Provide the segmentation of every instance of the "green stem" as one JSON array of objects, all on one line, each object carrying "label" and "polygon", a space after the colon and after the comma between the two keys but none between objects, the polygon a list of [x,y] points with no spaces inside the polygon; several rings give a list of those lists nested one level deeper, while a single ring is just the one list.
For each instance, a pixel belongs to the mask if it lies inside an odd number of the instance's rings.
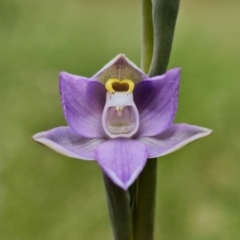
[{"label": "green stem", "polygon": [[[157,163],[156,159],[148,160],[144,169],[138,178],[137,183],[136,202],[134,220],[134,240],[152,240],[154,231],[154,217],[155,203],[156,181],[156,167]],[[152,11],[152,4],[151,0],[141,0],[142,8],[142,42],[141,63],[141,67],[144,72],[148,72],[151,64],[153,52],[153,34]]]},{"label": "green stem", "polygon": [[133,240],[132,226],[132,222],[130,209],[129,205],[130,199],[129,192],[122,189],[113,183],[110,178],[103,173],[104,180],[107,198],[108,209],[109,213],[112,230],[114,238],[114,240]]},{"label": "green stem", "polygon": [[157,168],[157,158],[153,159],[149,159],[144,169],[138,179],[137,201],[136,205],[135,226],[135,231],[134,235],[136,240],[152,240],[154,237],[154,223],[155,201],[156,188]]},{"label": "green stem", "polygon": [[[148,75],[152,77],[158,75],[162,74],[166,71],[170,56],[175,27],[179,5],[179,0],[142,0],[143,28],[142,45],[141,67],[146,73],[149,69]],[[155,201],[156,190],[157,168],[157,158],[152,159],[148,159],[147,163],[143,171],[140,175],[137,181],[136,207],[134,223],[134,240],[153,240],[154,236],[154,223]],[[150,71],[149,68],[149,63],[151,62]]]},{"label": "green stem", "polygon": [[[136,199],[137,195],[136,197],[137,189],[137,181],[135,181],[129,188],[128,190],[130,198],[129,201],[130,199],[129,207],[130,205],[131,217],[132,225],[133,231],[135,227],[135,223],[136,209]],[[134,232],[133,233],[134,235]]]},{"label": "green stem", "polygon": [[144,72],[148,72],[150,67],[152,58],[153,50],[153,28],[151,12],[152,12],[152,5],[151,0],[141,0],[142,12],[142,40],[141,59],[141,67]]}]

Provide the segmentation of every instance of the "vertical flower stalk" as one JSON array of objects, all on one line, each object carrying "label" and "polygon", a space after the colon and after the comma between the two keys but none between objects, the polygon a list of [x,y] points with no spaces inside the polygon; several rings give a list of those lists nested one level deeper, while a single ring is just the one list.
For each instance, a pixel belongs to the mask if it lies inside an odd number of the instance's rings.
[{"label": "vertical flower stalk", "polygon": [[129,202],[128,191],[126,191],[119,187],[115,185],[109,177],[104,173],[103,174],[104,181],[106,192],[107,200],[107,204],[109,213],[110,221],[114,238],[114,240],[133,240],[133,235],[131,217]]},{"label": "vertical flower stalk", "polygon": [[[175,27],[179,6],[179,0],[142,0],[142,17],[143,21],[142,28],[142,45],[141,66],[144,71],[149,71],[148,75],[152,77],[158,75],[165,73],[166,71],[170,56],[172,45]],[[136,240],[152,240],[154,237],[154,227],[155,205],[156,192],[157,170],[157,158],[147,160],[146,165],[139,177],[137,181],[136,206],[134,224],[134,234]],[[149,68],[149,62],[151,62],[150,69]],[[151,53],[151,48],[154,51]]]}]

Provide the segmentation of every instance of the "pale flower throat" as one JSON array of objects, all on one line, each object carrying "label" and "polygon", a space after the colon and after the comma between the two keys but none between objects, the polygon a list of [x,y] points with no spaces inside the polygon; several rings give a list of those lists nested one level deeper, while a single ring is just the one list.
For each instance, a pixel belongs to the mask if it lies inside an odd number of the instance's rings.
[{"label": "pale flower throat", "polygon": [[105,132],[110,138],[125,137],[129,138],[134,135],[137,131],[139,127],[139,114],[136,106],[133,99],[133,93],[134,85],[133,81],[126,79],[122,80],[116,79],[110,79],[106,82],[105,87],[107,91],[106,96],[106,101],[103,112],[102,117],[102,122],[103,128]]}]

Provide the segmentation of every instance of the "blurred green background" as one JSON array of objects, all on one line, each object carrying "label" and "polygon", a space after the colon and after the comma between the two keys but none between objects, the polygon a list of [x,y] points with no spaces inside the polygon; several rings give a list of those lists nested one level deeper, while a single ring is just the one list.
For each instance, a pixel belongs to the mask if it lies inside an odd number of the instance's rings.
[{"label": "blurred green background", "polygon": [[[37,132],[50,129],[56,126],[66,125],[59,100],[58,83],[58,72],[64,70],[78,75],[91,76],[116,55],[122,52],[139,65],[140,61],[141,18],[140,13],[140,1],[116,0],[67,0],[0,0],[0,7],[0,196],[0,240],[112,240],[109,224],[101,172],[96,163],[76,160],[61,156],[33,142],[30,137]],[[182,66],[179,110],[175,122],[185,122],[214,129],[214,134],[208,138],[200,140],[179,151],[159,159],[158,172],[156,225],[156,240],[240,240],[240,234],[240,149],[239,145],[240,125],[240,30],[240,2],[215,0],[210,1],[182,0],[179,15],[169,68]]]}]

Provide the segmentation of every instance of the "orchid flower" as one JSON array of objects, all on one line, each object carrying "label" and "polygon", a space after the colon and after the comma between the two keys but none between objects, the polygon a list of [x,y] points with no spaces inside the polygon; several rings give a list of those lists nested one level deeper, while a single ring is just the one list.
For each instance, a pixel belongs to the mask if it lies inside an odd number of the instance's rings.
[{"label": "orchid flower", "polygon": [[178,95],[180,72],[179,68],[172,69],[162,75],[150,78],[128,59],[122,53],[111,61],[92,77],[88,78],[74,75],[64,72],[60,72],[60,91],[63,110],[68,126],[57,127],[48,131],[41,132],[33,136],[34,140],[44,145],[61,154],[74,158],[88,160],[96,160],[106,175],[117,185],[126,190],[134,182],[141,172],[149,158],[155,158],[168,154],[177,150],[189,143],[210,134],[211,130],[202,127],[190,125],[182,123],[178,124],[173,124],[178,105]]}]

